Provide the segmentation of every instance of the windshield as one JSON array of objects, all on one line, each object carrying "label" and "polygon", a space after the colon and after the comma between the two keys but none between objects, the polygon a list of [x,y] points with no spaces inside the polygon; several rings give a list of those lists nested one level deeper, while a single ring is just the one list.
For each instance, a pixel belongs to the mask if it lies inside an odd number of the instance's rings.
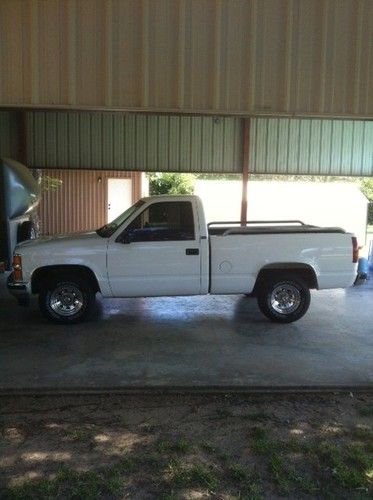
[{"label": "windshield", "polygon": [[104,237],[110,237],[127,219],[131,217],[134,212],[143,205],[146,203],[140,199],[139,201],[129,208],[119,216],[111,222],[98,229],[96,232],[99,236]]}]

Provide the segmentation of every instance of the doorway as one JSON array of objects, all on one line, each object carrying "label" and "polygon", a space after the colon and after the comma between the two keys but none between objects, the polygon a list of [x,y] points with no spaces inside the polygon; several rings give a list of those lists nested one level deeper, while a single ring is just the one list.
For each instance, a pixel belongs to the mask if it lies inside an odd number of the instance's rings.
[{"label": "doorway", "polygon": [[108,194],[107,201],[108,199],[107,212],[107,221],[110,222],[116,218],[128,208],[132,205],[132,179],[110,178],[108,180]]}]

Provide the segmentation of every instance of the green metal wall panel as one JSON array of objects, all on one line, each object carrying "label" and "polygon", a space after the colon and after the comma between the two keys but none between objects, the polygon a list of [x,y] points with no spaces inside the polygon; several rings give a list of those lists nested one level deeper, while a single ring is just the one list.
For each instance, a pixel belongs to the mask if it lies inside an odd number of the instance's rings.
[{"label": "green metal wall panel", "polygon": [[353,176],[373,176],[373,121],[297,119],[256,118],[251,120],[251,127],[249,171],[256,174],[314,175]]},{"label": "green metal wall panel", "polygon": [[9,157],[17,160],[18,154],[18,142],[17,121],[15,113],[5,112],[0,112],[0,157]]},{"label": "green metal wall panel", "polygon": [[[242,164],[242,119],[234,117],[216,117],[96,113],[74,113],[34,112],[28,114],[29,160],[30,166],[41,168],[99,169],[141,171],[169,171],[215,173],[240,173]],[[270,118],[251,118],[249,171],[254,174],[373,176],[373,121]],[[3,150],[8,151],[12,135],[9,114],[1,113],[0,125],[5,132],[0,139]]]},{"label": "green metal wall panel", "polygon": [[28,114],[28,122],[30,142],[28,150],[29,154],[29,164],[39,168],[104,169],[142,171],[225,172],[241,172],[241,152],[242,122],[240,118],[225,117],[221,118],[205,117],[130,114],[125,115],[106,113],[73,113],[36,112]]}]

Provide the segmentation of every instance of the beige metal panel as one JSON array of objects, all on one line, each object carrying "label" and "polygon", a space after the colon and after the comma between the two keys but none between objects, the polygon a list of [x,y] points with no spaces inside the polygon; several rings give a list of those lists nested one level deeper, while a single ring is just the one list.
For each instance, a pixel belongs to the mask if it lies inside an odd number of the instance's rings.
[{"label": "beige metal panel", "polygon": [[28,114],[28,125],[31,142],[28,148],[28,164],[37,168],[58,168],[103,169],[145,171],[221,172],[233,172],[237,173],[241,171],[241,148],[242,126],[241,119],[232,117],[176,116],[133,114],[129,115],[106,113],[73,113],[36,112]]},{"label": "beige metal panel", "polygon": [[94,102],[106,104],[106,94],[108,93],[110,81],[108,77],[107,57],[112,57],[107,43],[108,39],[106,34],[107,28],[106,19],[108,2],[104,2],[101,0],[80,0],[73,3],[72,16],[75,16],[75,24],[77,28],[75,34],[76,44],[76,48],[72,55],[75,57],[75,75],[76,101],[80,102],[84,105]]},{"label": "beige metal panel", "polygon": [[253,173],[267,174],[302,175],[363,176],[373,176],[373,122],[369,121],[349,120],[337,120],[256,118],[251,120],[251,129],[249,171]]},{"label": "beige metal panel", "polygon": [[132,178],[132,193],[133,203],[141,197],[141,174],[126,172],[74,170],[45,169],[42,174],[62,180],[62,185],[55,191],[45,191],[42,196],[39,212],[42,233],[46,235],[67,233],[92,230],[102,226],[107,222],[107,184],[109,178]]},{"label": "beige metal panel", "polygon": [[[30,41],[23,38],[28,34],[23,32],[23,24],[25,20],[22,8],[22,3],[18,1],[6,0],[0,3],[0,72],[1,76],[0,81],[0,103],[5,104],[10,102],[20,104],[25,102],[25,90],[23,86],[23,54],[26,58],[30,57],[28,50]],[[26,23],[30,25],[31,19]]]},{"label": "beige metal panel", "polygon": [[373,0],[43,0],[1,0],[0,5],[0,105],[63,107],[105,109],[230,114],[250,114],[373,117]]}]

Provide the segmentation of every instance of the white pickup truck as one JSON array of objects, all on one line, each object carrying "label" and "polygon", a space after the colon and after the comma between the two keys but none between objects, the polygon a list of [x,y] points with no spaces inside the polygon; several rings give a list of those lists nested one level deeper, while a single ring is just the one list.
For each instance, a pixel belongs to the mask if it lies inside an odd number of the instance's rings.
[{"label": "white pickup truck", "polygon": [[77,322],[87,316],[94,302],[97,291],[104,297],[128,297],[221,294],[250,294],[257,297],[259,308],[271,320],[285,323],[297,320],[305,314],[310,304],[310,289],[344,288],[353,285],[357,272],[358,248],[355,236],[337,228],[323,228],[306,225],[298,221],[233,223],[212,223],[206,226],[203,205],[197,196],[158,196],[143,198],[112,222],[94,232],[67,236],[47,237],[21,243],[16,246],[13,261],[13,271],[8,280],[8,288],[21,305],[26,305],[31,294],[38,294],[41,312],[50,320],[61,323]]}]

